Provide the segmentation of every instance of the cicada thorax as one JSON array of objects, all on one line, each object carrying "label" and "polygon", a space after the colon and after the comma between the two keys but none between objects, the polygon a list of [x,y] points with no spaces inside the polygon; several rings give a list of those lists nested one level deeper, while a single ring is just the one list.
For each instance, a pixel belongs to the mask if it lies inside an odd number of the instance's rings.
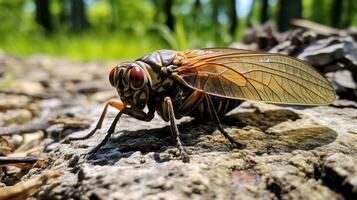
[{"label": "cicada thorax", "polygon": [[142,62],[146,64],[146,67],[149,74],[150,75],[151,87],[154,93],[160,93],[170,89],[175,85],[175,81],[171,78],[168,75],[167,71],[167,67],[172,66],[174,65],[178,58],[179,57],[177,51],[169,50],[160,50],[144,56],[136,60],[138,62]]},{"label": "cicada thorax", "polygon": [[[165,121],[170,120],[166,109],[165,108],[163,99],[168,96],[172,98],[176,118],[180,118],[184,116],[191,116],[197,118],[205,118],[209,117],[212,111],[208,109],[209,105],[205,98],[203,93],[198,92],[182,84],[171,76],[169,69],[175,69],[181,62],[187,58],[182,52],[180,52],[169,50],[160,50],[144,56],[136,60],[136,62],[141,62],[145,63],[148,72],[150,76],[150,80],[151,90],[150,94],[152,102],[154,102],[156,111]],[[218,115],[221,116],[228,112],[239,105],[241,101],[217,97],[212,97],[213,104]]]}]

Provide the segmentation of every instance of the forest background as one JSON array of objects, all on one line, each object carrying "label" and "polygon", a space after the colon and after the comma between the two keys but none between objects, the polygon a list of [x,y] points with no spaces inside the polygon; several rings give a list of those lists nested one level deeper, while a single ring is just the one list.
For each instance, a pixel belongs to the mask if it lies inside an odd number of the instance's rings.
[{"label": "forest background", "polygon": [[248,28],[262,24],[269,20],[276,24],[281,32],[291,28],[290,20],[294,18],[302,18],[333,27],[344,29],[357,24],[357,1],[353,0],[130,0],[0,0],[0,52],[21,56],[30,56],[36,54],[44,54],[69,58],[73,60],[112,60],[131,59],[158,49],[172,49],[176,50],[194,48],[212,47],[216,46],[225,47],[236,41],[240,41],[244,33]]}]

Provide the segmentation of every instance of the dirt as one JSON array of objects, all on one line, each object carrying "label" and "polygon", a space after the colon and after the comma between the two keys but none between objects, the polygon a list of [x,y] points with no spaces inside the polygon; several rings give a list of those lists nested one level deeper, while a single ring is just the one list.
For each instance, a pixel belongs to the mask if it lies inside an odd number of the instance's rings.
[{"label": "dirt", "polygon": [[58,116],[63,117],[81,119],[92,122],[90,129],[53,125],[45,130],[23,136],[15,135],[6,139],[17,145],[1,154],[22,153],[40,146],[40,149],[26,155],[47,156],[46,164],[38,168],[32,168],[19,179],[14,179],[7,169],[2,170],[8,173],[0,175],[2,184],[10,185],[27,180],[52,170],[59,170],[62,174],[58,179],[45,183],[31,199],[357,199],[357,103],[347,100],[337,100],[332,106],[308,107],[291,107],[267,104],[258,102],[245,102],[222,119],[225,130],[238,140],[247,145],[245,149],[239,150],[234,148],[220,133],[211,121],[200,121],[187,117],[179,120],[178,125],[183,143],[191,157],[190,163],[183,163],[177,156],[176,144],[167,123],[157,116],[150,122],[139,121],[128,116],[123,116],[110,140],[93,158],[89,159],[86,154],[102,140],[116,114],[115,110],[111,109],[103,127],[87,140],[60,144],[61,139],[69,135],[78,136],[88,133],[99,117],[105,101],[116,96],[115,90],[111,88],[107,78],[111,63],[90,62],[86,63],[73,63],[65,60],[39,56],[25,59],[2,55],[0,59],[0,68],[5,69],[4,76],[8,73],[14,74],[14,79],[8,88],[1,93],[0,108],[0,126],[7,126],[15,124],[25,124]]}]

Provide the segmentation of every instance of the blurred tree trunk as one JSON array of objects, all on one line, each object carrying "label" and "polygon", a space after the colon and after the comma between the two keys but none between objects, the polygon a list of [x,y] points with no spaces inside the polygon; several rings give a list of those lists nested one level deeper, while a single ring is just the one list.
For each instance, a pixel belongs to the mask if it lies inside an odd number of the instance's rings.
[{"label": "blurred tree trunk", "polygon": [[71,21],[70,23],[70,8],[71,6],[69,0],[60,0],[61,3],[60,4],[61,8],[60,9],[59,20],[61,25],[70,25]]},{"label": "blurred tree trunk", "polygon": [[343,6],[343,0],[333,0],[333,2],[331,6],[330,17],[331,15],[331,26],[334,27],[339,28],[340,26],[341,19]]},{"label": "blurred tree trunk", "polygon": [[252,2],[251,8],[246,19],[246,25],[247,27],[251,27],[252,26],[252,22],[251,22],[254,11],[254,9],[256,1],[254,0]]},{"label": "blurred tree trunk", "polygon": [[284,31],[288,30],[291,26],[290,21],[291,19],[300,18],[301,18],[302,14],[302,0],[288,0],[290,1],[284,0],[279,0],[278,22],[278,24],[279,31]]},{"label": "blurred tree trunk", "polygon": [[261,24],[266,23],[264,22],[268,21],[269,17],[269,12],[268,8],[269,8],[268,0],[262,0],[261,11]]},{"label": "blurred tree trunk", "polygon": [[221,2],[218,0],[211,0],[212,14],[211,18],[212,22],[212,29],[214,40],[217,42],[221,36],[220,31],[221,28],[218,17],[219,17],[219,13],[220,5]]},{"label": "blurred tree trunk", "polygon": [[52,17],[51,14],[49,7],[50,7],[50,0],[35,0],[36,10],[36,14],[35,18],[37,23],[43,27],[47,34],[53,31]]},{"label": "blurred tree trunk", "polygon": [[237,15],[236,4],[236,0],[230,0],[229,3],[229,9],[228,7],[229,11],[229,18],[230,22],[229,27],[229,33],[233,39],[234,39],[236,31],[238,24]]},{"label": "blurred tree trunk", "polygon": [[218,21],[219,9],[219,4],[220,4],[219,0],[211,0],[212,12],[212,21],[215,28],[219,28],[220,26],[219,19]]},{"label": "blurred tree trunk", "polygon": [[119,21],[118,18],[118,14],[117,9],[118,5],[117,0],[110,0],[111,11],[111,15],[112,19],[110,24],[110,28],[111,30],[115,30],[117,27]]},{"label": "blurred tree trunk", "polygon": [[89,24],[87,19],[84,1],[82,0],[72,0],[71,3],[71,25],[72,31],[77,32],[83,30],[87,28]]},{"label": "blurred tree trunk", "polygon": [[152,0],[153,3],[155,8],[154,11],[155,9],[154,16],[154,21],[158,23],[159,22],[161,22],[160,18],[160,14],[161,12],[159,11],[162,11],[161,0]]},{"label": "blurred tree trunk", "polygon": [[315,22],[322,24],[328,25],[329,24],[328,21],[329,20],[328,13],[326,12],[329,8],[326,11],[326,7],[329,7],[327,6],[326,5],[326,1],[322,0],[313,0],[310,8],[308,8],[312,10],[311,13],[310,19]]},{"label": "blurred tree trunk", "polygon": [[175,22],[174,21],[174,17],[172,12],[172,8],[174,4],[174,0],[165,0],[164,3],[165,22],[165,23],[169,29],[173,31],[174,29]]},{"label": "blurred tree trunk", "polygon": [[348,0],[347,2],[347,6],[346,17],[343,24],[343,27],[346,28],[351,26],[354,12],[354,5],[353,1],[355,0]]},{"label": "blurred tree trunk", "polygon": [[199,18],[201,11],[201,1],[199,0],[195,0],[195,4],[194,2],[191,13],[192,15],[193,20],[190,21],[190,25],[189,25],[192,32],[195,36],[196,38],[200,31],[202,23],[200,23],[200,16]]},{"label": "blurred tree trunk", "polygon": [[201,7],[201,3],[200,0],[195,0],[195,2],[193,6],[192,12],[193,12],[192,14],[194,23],[198,23],[198,19],[199,13]]}]

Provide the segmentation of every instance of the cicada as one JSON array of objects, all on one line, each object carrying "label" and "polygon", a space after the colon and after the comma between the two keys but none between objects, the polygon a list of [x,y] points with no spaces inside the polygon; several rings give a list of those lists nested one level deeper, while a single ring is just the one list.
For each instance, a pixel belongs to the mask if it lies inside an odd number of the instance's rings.
[{"label": "cicada", "polygon": [[[104,140],[89,153],[92,154],[105,144],[112,134],[119,119],[124,114],[148,122],[153,119],[155,112],[164,120],[170,122],[172,132],[175,137],[178,149],[182,158],[188,158],[187,153],[180,139],[180,134],[175,121],[184,116],[190,116],[195,118],[208,119],[214,121],[222,135],[238,148],[246,146],[233,138],[222,126],[220,121],[224,115],[239,105],[245,100],[252,100],[280,104],[309,105],[326,105],[332,103],[335,99],[335,91],[327,79],[307,63],[292,57],[278,54],[262,53],[248,50],[217,48],[208,48],[182,51],[164,50],[159,50],[130,62],[126,62],[119,64],[112,69],[109,75],[109,82],[118,91],[121,101],[110,100],[106,103],[95,129],[85,136],[71,139],[84,139],[88,138],[101,128],[104,119],[109,106],[116,108],[119,112],[110,127]],[[146,106],[148,111],[143,111]]]}]

